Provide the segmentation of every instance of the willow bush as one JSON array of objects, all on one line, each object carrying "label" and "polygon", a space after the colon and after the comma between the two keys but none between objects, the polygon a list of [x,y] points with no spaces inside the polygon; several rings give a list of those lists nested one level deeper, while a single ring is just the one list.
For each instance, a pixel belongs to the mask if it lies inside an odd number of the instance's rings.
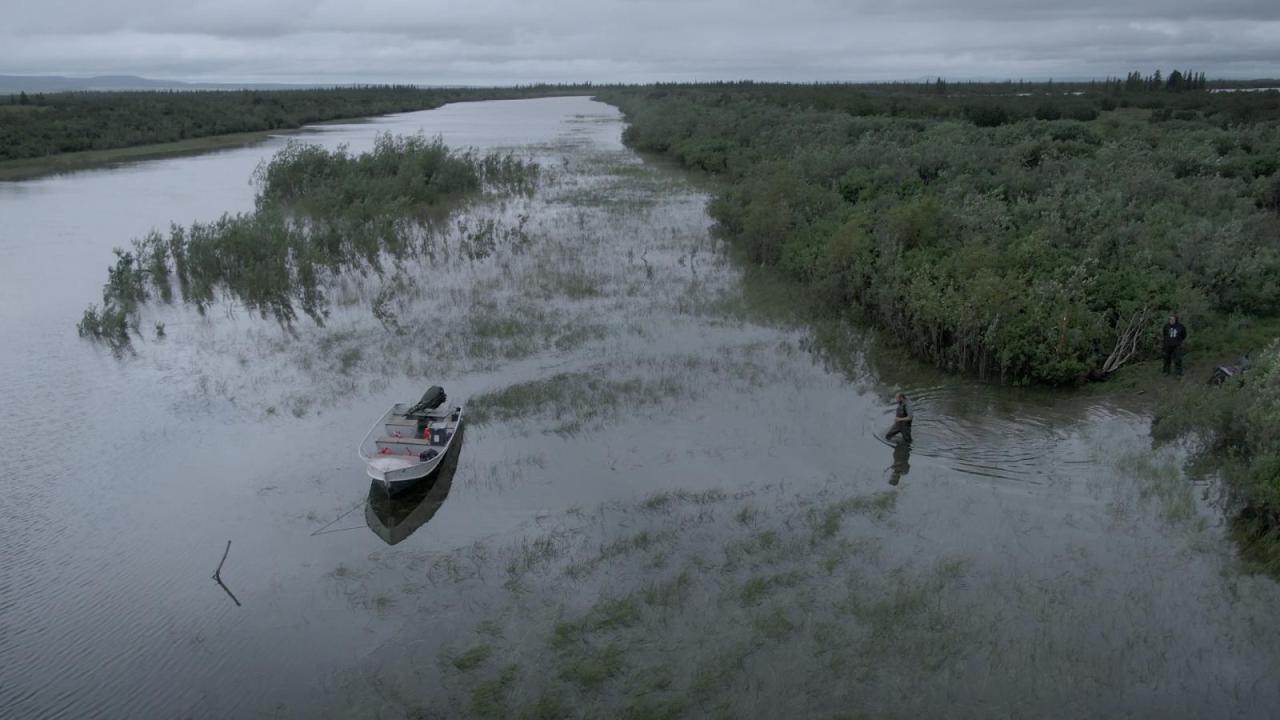
[{"label": "willow bush", "polygon": [[[623,139],[638,150],[665,153],[688,167],[716,174],[723,182],[710,207],[719,228],[755,263],[780,268],[828,301],[836,312],[859,316],[889,331],[917,356],[945,369],[970,371],[1016,383],[1070,384],[1098,374],[1126,324],[1145,308],[1156,318],[1176,309],[1201,338],[1226,316],[1275,317],[1280,311],[1280,251],[1277,158],[1280,154],[1280,93],[1214,94],[1067,95],[1038,88],[1033,96],[934,92],[849,86],[744,85],[611,89],[601,96],[623,108],[630,122]],[[1145,330],[1140,358],[1158,353],[1157,323]],[[1178,108],[1191,118],[1152,121],[1149,107]]]},{"label": "willow bush", "polygon": [[1157,441],[1187,439],[1193,448],[1193,469],[1217,472],[1227,481],[1237,510],[1232,519],[1231,529],[1242,550],[1242,556],[1249,567],[1280,578],[1280,342],[1275,342],[1253,358],[1253,368],[1240,377],[1229,380],[1220,387],[1197,384],[1167,395],[1158,408],[1152,432]]},{"label": "willow bush", "polygon": [[[744,84],[611,90],[603,96],[623,109],[630,122],[623,139],[638,150],[668,154],[684,166],[719,176],[719,189],[709,206],[719,228],[753,263],[778,268],[830,305],[833,314],[865,319],[891,333],[915,355],[945,369],[975,372],[1013,382],[1069,384],[1096,376],[1134,318],[1153,317],[1138,341],[1138,358],[1155,358],[1159,351],[1158,328],[1168,310],[1178,311],[1191,328],[1194,351],[1216,363],[1268,345],[1280,307],[1280,93],[1079,92],[1071,97],[1045,86],[936,92],[928,87],[778,86]],[[1272,344],[1241,383],[1212,387],[1190,382],[1169,393],[1152,429],[1156,439],[1194,438],[1197,464],[1222,474],[1238,495],[1232,529],[1250,566],[1280,576],[1280,345]]]}]

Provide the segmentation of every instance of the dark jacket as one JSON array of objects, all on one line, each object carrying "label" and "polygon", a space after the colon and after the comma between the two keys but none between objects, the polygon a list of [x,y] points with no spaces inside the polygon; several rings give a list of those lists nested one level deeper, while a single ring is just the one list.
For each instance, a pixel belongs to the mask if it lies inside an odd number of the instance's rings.
[{"label": "dark jacket", "polygon": [[1163,347],[1166,349],[1172,349],[1180,347],[1186,339],[1187,333],[1185,326],[1179,322],[1167,323],[1162,330]]},{"label": "dark jacket", "polygon": [[906,401],[903,400],[898,402],[895,418],[895,423],[910,425],[912,421],[911,414]]}]

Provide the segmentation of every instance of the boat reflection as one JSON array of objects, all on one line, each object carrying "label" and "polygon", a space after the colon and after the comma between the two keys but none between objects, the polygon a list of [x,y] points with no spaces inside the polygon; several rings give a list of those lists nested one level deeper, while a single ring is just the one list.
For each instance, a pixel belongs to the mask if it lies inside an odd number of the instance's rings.
[{"label": "boat reflection", "polygon": [[425,478],[415,486],[390,498],[383,487],[376,481],[371,481],[365,512],[366,521],[370,529],[390,546],[400,543],[433,517],[447,498],[456,469],[463,442],[465,429],[459,429],[450,448],[450,452],[433,476]]},{"label": "boat reflection", "polygon": [[911,443],[900,441],[894,446],[893,455],[893,463],[890,469],[890,477],[889,484],[893,486],[898,485],[902,477],[908,474],[910,470],[910,461]]}]

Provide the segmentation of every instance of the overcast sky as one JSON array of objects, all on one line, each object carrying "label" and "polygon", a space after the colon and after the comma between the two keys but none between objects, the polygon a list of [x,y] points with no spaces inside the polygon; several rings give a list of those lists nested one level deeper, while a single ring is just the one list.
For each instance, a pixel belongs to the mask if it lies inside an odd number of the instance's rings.
[{"label": "overcast sky", "polygon": [[1217,77],[1280,77],[1280,0],[613,0],[361,0],[198,0],[0,0],[0,74],[133,74],[157,78],[233,82],[410,82],[424,84],[489,84],[539,81],[768,80],[887,80],[941,76],[951,78],[1061,78],[1121,75],[1131,69],[1190,68]]}]

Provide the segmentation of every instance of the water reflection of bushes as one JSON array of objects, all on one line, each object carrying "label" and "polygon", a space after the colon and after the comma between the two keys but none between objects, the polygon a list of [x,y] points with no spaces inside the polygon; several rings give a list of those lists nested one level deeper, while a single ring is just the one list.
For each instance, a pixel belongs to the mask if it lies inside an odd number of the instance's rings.
[{"label": "water reflection of bushes", "polygon": [[[440,139],[379,135],[371,151],[354,156],[343,147],[333,151],[292,141],[254,173],[259,187],[254,210],[187,227],[173,225],[167,235],[155,231],[134,242],[131,250],[116,250],[116,264],[109,269],[101,306],[87,309],[78,327],[80,334],[123,347],[138,329],[140,304],[153,297],[170,303],[175,281],[182,299],[203,313],[219,296],[227,295],[256,313],[288,326],[302,313],[322,325],[330,310],[324,282],[334,274],[354,271],[383,273],[384,263],[427,252],[443,221],[459,206],[485,192],[504,195],[530,192],[537,180],[537,166],[508,155],[452,151]],[[464,238],[463,252],[483,256],[497,229],[488,225]],[[386,324],[394,327],[394,318],[378,316]]]}]

